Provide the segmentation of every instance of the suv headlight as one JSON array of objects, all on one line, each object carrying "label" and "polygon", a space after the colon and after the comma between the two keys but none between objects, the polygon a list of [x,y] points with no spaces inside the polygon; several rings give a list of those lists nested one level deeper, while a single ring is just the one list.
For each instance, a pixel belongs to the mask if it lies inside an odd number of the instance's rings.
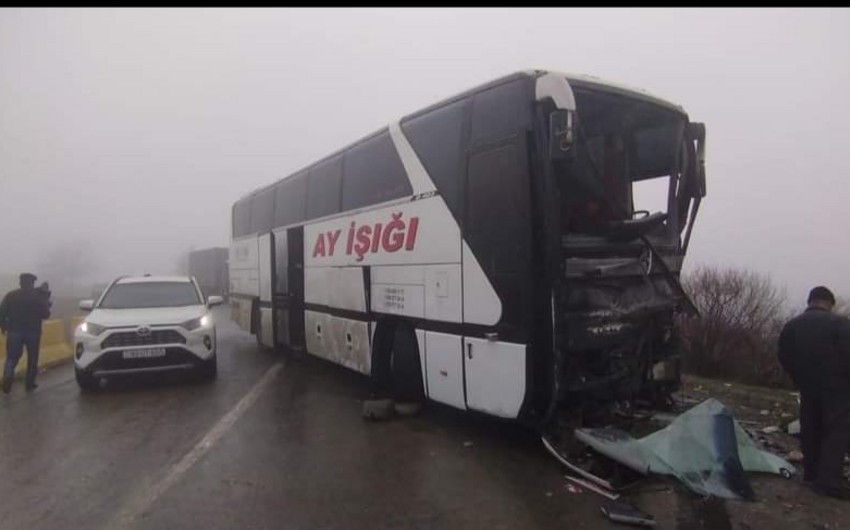
[{"label": "suv headlight", "polygon": [[180,325],[189,331],[204,327],[208,327],[212,321],[210,315],[204,315],[204,316],[184,322]]},{"label": "suv headlight", "polygon": [[85,321],[80,324],[79,329],[82,332],[94,336],[98,336],[106,330],[106,327],[101,325],[86,321]]}]

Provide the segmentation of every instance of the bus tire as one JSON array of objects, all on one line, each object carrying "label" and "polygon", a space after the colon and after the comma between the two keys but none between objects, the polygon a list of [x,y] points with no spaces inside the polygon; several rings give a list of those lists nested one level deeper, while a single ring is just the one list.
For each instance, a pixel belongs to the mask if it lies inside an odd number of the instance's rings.
[{"label": "bus tire", "polygon": [[[395,326],[391,354],[391,366],[393,394],[400,407],[396,407],[398,413],[406,415],[415,414],[420,409],[413,404],[421,405],[425,400],[424,389],[418,344],[415,333],[412,327],[404,323],[400,323]],[[412,406],[406,406],[402,404],[409,404]]]},{"label": "bus tire", "polygon": [[258,349],[264,352],[268,352],[274,349],[264,344],[262,340],[262,324],[259,300],[255,298],[252,304],[252,319],[251,328],[253,331]]}]

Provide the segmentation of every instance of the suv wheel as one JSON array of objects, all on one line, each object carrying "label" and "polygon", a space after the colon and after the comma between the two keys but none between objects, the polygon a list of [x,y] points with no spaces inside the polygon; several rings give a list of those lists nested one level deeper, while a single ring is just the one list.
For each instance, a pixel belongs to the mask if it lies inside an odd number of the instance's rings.
[{"label": "suv wheel", "polygon": [[80,370],[75,367],[75,377],[78,385],[82,391],[87,392],[91,392],[96,391],[99,387],[100,381],[96,378],[90,374],[84,371]]},{"label": "suv wheel", "polygon": [[203,380],[207,381],[211,381],[217,378],[217,356],[214,354],[209,360],[203,361],[200,364],[198,368],[198,374]]}]

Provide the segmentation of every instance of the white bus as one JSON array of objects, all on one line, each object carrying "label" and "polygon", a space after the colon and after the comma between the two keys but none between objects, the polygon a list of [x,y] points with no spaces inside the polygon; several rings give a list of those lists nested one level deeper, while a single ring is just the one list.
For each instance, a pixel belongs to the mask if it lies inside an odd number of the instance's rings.
[{"label": "white bus", "polygon": [[[645,93],[589,77],[542,71],[523,71],[486,84],[409,115],[299,171],[239,199],[232,208],[232,241],[229,257],[232,318],[266,347],[302,350],[372,377],[375,382],[409,398],[425,398],[460,409],[542,425],[559,409],[590,412],[603,406],[667,395],[679,384],[675,315],[690,306],[678,280],[696,212],[705,193],[704,126],[691,122],[683,108]],[[636,204],[636,190],[649,182],[662,196],[651,212]]]}]

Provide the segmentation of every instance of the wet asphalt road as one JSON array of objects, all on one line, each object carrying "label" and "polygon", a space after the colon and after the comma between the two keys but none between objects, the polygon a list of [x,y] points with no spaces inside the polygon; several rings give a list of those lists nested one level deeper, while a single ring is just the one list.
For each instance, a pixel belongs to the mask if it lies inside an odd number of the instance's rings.
[{"label": "wet asphalt road", "polygon": [[[38,391],[27,395],[19,383],[0,403],[0,529],[80,528],[205,529],[340,528],[614,528],[599,513],[600,496],[570,493],[563,472],[532,433],[512,425],[433,406],[419,417],[382,423],[364,422],[359,411],[368,391],[365,377],[311,357],[298,359],[259,350],[252,337],[237,330],[222,311],[218,320],[219,377],[214,383],[196,383],[182,376],[111,382],[104,391],[91,395],[79,393],[70,364],[42,373]],[[661,523],[674,504],[655,495],[653,510]]]}]

